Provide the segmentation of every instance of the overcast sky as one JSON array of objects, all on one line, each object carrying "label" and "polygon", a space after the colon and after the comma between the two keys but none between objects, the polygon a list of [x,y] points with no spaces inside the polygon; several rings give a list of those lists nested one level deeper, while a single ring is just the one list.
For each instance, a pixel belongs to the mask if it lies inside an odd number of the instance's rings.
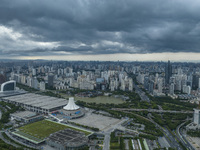
[{"label": "overcast sky", "polygon": [[12,1],[6,0],[0,0],[0,58],[33,59],[92,60],[169,60],[182,60],[180,61],[200,60],[200,0],[108,0],[16,0]]}]

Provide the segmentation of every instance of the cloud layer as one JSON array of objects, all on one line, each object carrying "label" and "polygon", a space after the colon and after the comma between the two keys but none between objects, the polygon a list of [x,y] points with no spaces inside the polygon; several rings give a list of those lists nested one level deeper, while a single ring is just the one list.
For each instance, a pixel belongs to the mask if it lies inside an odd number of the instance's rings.
[{"label": "cloud layer", "polygon": [[149,53],[178,52],[200,52],[200,0],[195,0],[191,1],[185,0],[135,0],[59,0],[33,0],[20,0],[16,1],[0,0],[0,55],[21,56],[65,55],[81,55],[110,54],[122,53],[137,54]]}]

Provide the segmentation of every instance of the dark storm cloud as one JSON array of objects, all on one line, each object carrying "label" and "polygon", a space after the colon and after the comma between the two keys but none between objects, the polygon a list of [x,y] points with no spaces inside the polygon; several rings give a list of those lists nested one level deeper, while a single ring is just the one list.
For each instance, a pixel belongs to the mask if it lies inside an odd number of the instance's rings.
[{"label": "dark storm cloud", "polygon": [[[40,55],[49,54],[55,54],[59,52],[68,52],[71,54],[101,54],[124,53],[143,53],[166,52],[200,52],[200,2],[197,0],[190,1],[184,0],[165,0],[125,0],[127,1],[119,0],[45,0],[41,1],[37,0],[20,0],[16,1],[0,0],[0,25],[7,28],[12,29],[11,34],[15,32],[20,33],[22,36],[15,38],[11,38],[8,36],[0,35],[0,52],[3,54],[16,53],[20,55],[33,55],[36,53]],[[57,43],[50,46],[40,46],[43,44],[36,44],[39,42]]]}]

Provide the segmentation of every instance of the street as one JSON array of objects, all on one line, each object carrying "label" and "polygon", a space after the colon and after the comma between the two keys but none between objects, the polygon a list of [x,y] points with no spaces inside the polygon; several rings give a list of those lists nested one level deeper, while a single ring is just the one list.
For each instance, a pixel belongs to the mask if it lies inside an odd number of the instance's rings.
[{"label": "street", "polygon": [[146,96],[145,92],[142,91],[138,86],[139,85],[136,85],[133,81],[133,87],[134,87],[137,94],[139,94],[140,97],[142,101],[145,101],[150,102],[150,98],[149,100],[148,96]]}]

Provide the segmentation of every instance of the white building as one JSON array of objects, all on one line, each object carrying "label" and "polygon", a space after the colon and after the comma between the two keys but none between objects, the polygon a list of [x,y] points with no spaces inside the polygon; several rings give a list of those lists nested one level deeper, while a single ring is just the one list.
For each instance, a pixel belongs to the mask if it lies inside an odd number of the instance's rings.
[{"label": "white building", "polygon": [[45,91],[46,90],[45,86],[45,82],[40,82],[40,89],[41,91]]},{"label": "white building", "polygon": [[133,91],[133,82],[132,78],[129,78],[129,91]]},{"label": "white building", "polygon": [[111,80],[110,83],[110,89],[111,91],[115,91],[115,80]]},{"label": "white building", "polygon": [[16,81],[13,80],[11,81],[6,82],[1,85],[1,91],[0,92],[14,91],[16,88]]},{"label": "white building", "polygon": [[65,107],[62,108],[65,110],[76,110],[80,108],[80,107],[75,104],[74,101],[74,97],[70,97],[68,103]]},{"label": "white building", "polygon": [[162,93],[163,87],[163,85],[162,78],[158,78],[158,93]]},{"label": "white building", "polygon": [[32,75],[35,76],[36,74],[36,69],[34,67],[32,70]]},{"label": "white building", "polygon": [[199,127],[200,125],[200,109],[194,109],[194,111],[193,118],[194,116],[193,120],[194,124],[198,125]]},{"label": "white building", "polygon": [[184,85],[183,88],[183,93],[190,94],[191,92],[191,87],[189,86]]},{"label": "white building", "polygon": [[169,93],[170,95],[174,95],[174,84],[172,83],[169,88]]}]

